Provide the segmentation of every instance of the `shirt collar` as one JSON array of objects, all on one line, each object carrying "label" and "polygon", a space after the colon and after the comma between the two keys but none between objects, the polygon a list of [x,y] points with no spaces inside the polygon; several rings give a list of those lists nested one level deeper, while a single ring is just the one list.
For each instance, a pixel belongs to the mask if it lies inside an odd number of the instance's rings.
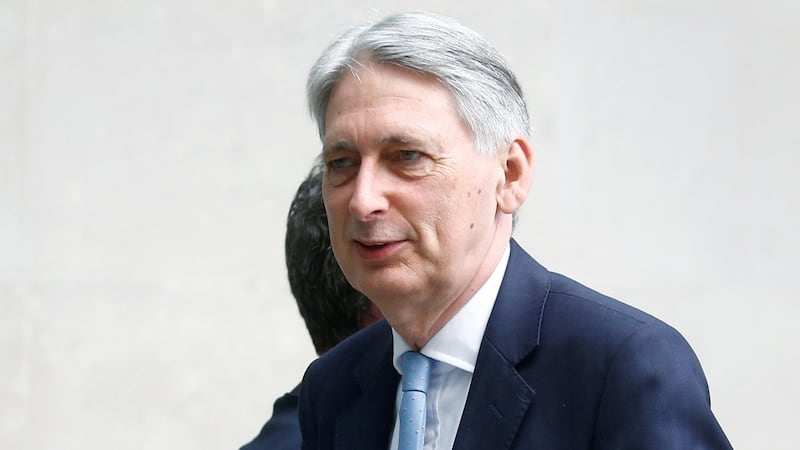
[{"label": "shirt collar", "polygon": [[[483,336],[501,284],[508,262],[510,250],[510,246],[506,246],[504,253],[491,275],[468,302],[432,337],[420,351],[423,355],[473,373]],[[393,359],[394,365],[398,372],[402,374],[398,360],[400,356],[411,348],[392,327],[393,341]]]}]

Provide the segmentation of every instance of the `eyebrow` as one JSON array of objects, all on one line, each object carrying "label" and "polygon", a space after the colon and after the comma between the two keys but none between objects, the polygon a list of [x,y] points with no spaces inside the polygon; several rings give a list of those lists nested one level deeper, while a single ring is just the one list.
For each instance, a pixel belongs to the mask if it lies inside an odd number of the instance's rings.
[{"label": "eyebrow", "polygon": [[322,154],[338,151],[354,150],[358,147],[353,143],[347,139],[339,139],[329,144],[327,143],[323,143]]}]

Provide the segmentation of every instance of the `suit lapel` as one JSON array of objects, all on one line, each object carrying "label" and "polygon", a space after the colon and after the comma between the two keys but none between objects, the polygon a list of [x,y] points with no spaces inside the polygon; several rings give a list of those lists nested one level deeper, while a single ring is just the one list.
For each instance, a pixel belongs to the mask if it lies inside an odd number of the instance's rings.
[{"label": "suit lapel", "polygon": [[475,370],[454,446],[458,450],[491,448],[501,450],[510,448],[526,413],[534,401],[535,390],[518,374],[517,367],[532,356],[539,343],[539,327],[550,284],[549,273],[528,255],[512,240],[508,266],[480,348]]},{"label": "suit lapel", "polygon": [[365,352],[358,365],[353,368],[353,378],[356,384],[355,397],[349,408],[340,414],[336,424],[335,449],[350,450],[358,448],[388,448],[394,422],[395,397],[400,377],[392,365],[392,348],[391,333],[388,325],[386,325],[386,339],[376,340]]}]

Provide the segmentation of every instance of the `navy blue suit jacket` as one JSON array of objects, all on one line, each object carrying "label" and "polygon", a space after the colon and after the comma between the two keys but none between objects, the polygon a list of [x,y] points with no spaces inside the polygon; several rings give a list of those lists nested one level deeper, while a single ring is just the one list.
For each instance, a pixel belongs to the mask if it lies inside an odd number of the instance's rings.
[{"label": "navy blue suit jacket", "polygon": [[264,425],[257,436],[250,442],[239,449],[241,450],[299,450],[301,446],[301,436],[298,419],[298,398],[300,387],[299,385],[290,392],[277,399],[274,403],[272,416]]},{"label": "navy blue suit jacket", "polygon": [[[695,354],[679,332],[651,316],[543,268],[512,240],[509,263],[483,338],[454,448],[483,450],[514,449],[576,450],[581,449],[727,449],[731,446],[712,413],[707,382]],[[399,377],[392,364],[392,339],[390,327],[384,320],[352,336],[310,365],[301,388],[300,420],[305,450],[332,449],[387,449],[395,420],[395,398]]]}]

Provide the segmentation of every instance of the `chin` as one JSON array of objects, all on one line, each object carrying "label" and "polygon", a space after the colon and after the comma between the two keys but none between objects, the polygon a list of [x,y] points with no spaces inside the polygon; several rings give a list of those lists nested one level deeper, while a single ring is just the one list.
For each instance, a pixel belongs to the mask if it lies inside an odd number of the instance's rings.
[{"label": "chin", "polygon": [[412,284],[407,280],[399,280],[386,277],[372,276],[367,276],[363,283],[359,283],[357,289],[363,293],[371,300],[378,299],[390,299],[394,297],[403,297],[409,295],[415,291]]}]

